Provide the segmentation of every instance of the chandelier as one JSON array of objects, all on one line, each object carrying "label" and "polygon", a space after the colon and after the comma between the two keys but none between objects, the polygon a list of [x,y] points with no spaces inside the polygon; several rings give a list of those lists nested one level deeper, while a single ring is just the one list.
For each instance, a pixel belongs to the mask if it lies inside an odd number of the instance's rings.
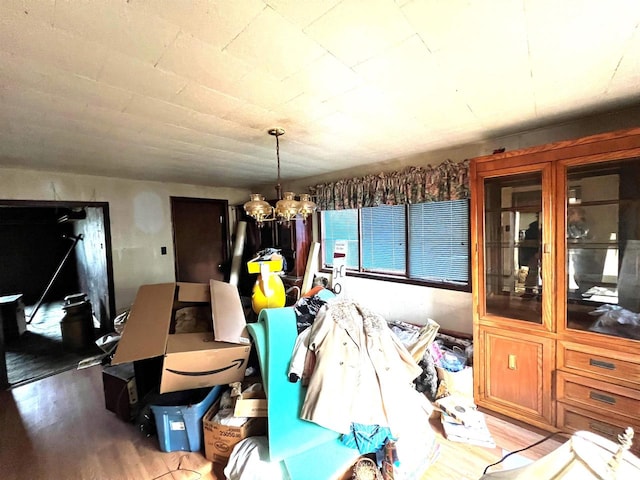
[{"label": "chandelier", "polygon": [[252,193],[250,196],[250,201],[244,204],[244,211],[257,222],[258,227],[262,227],[264,222],[269,221],[277,221],[289,227],[291,221],[301,219],[305,223],[308,216],[316,211],[316,205],[311,199],[309,194],[298,194],[299,200],[296,200],[296,194],[293,192],[282,192],[280,172],[279,141],[279,137],[285,133],[284,129],[280,128],[273,128],[268,131],[269,134],[276,137],[277,177],[277,183],[275,187],[277,196],[277,202],[274,208],[265,200],[264,195]]}]

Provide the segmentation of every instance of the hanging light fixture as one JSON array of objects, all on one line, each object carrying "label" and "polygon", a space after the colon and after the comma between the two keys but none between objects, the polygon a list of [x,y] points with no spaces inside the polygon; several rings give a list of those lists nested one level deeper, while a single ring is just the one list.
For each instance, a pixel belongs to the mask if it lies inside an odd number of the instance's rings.
[{"label": "hanging light fixture", "polygon": [[316,211],[316,205],[311,199],[310,194],[303,194],[299,195],[300,200],[295,200],[296,194],[293,192],[282,192],[280,172],[279,141],[279,137],[285,133],[284,129],[280,128],[273,128],[268,131],[269,134],[276,137],[277,177],[277,183],[275,187],[278,200],[274,208],[269,204],[261,194],[250,194],[250,201],[244,204],[244,209],[247,214],[256,220],[258,227],[262,227],[263,223],[267,221],[277,221],[289,226],[291,221],[301,219],[305,222],[309,215]]}]

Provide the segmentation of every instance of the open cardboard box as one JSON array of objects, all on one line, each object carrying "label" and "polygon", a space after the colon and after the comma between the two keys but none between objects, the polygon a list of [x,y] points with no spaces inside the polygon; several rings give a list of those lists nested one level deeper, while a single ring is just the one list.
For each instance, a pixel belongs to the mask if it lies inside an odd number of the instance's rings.
[{"label": "open cardboard box", "polygon": [[245,438],[252,436],[264,435],[267,430],[267,420],[265,417],[255,418],[248,418],[247,422],[239,427],[223,425],[214,421],[215,415],[219,411],[220,401],[218,400],[212,406],[203,418],[203,430],[205,449],[205,457],[210,460],[219,463],[226,464],[230,456],[235,445]]},{"label": "open cardboard box", "polygon": [[[145,285],[140,287],[126,323],[125,328],[112,361],[114,365],[159,357],[163,359],[160,382],[160,393],[200,388],[240,381],[244,378],[251,346],[246,329],[246,323],[239,295],[236,286],[211,279],[210,285],[197,283],[172,283]],[[198,307],[210,313],[212,331],[176,333],[176,311],[186,307]]]}]

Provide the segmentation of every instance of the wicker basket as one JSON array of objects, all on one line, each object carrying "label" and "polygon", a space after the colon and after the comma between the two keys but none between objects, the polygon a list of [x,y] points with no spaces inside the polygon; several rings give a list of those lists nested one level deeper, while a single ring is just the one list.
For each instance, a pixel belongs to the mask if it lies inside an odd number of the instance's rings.
[{"label": "wicker basket", "polygon": [[353,480],[383,480],[382,476],[375,462],[369,458],[363,457],[358,460],[355,464],[353,468],[353,472],[352,477]]}]

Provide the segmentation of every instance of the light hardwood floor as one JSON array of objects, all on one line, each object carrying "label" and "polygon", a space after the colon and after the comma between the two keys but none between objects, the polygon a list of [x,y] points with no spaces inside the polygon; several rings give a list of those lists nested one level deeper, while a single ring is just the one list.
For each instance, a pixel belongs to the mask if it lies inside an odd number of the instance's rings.
[{"label": "light hardwood floor", "polygon": [[[80,479],[103,480],[192,480],[223,480],[220,465],[214,467],[199,453],[180,452],[164,453],[159,450],[157,438],[146,438],[131,424],[125,423],[104,408],[101,367],[97,366],[82,370],[65,372],[9,391],[0,392],[0,478],[7,480]],[[543,437],[545,433],[513,424],[504,420],[488,415],[487,422],[499,448],[492,449],[449,442],[439,434],[438,439],[441,445],[440,457],[428,472],[427,479],[475,480],[479,478],[487,465],[496,461],[503,455],[503,449],[511,451],[528,445]],[[565,439],[557,438],[520,454],[531,459],[536,459],[557,448]],[[433,420],[434,428],[438,429],[438,420]]]}]

